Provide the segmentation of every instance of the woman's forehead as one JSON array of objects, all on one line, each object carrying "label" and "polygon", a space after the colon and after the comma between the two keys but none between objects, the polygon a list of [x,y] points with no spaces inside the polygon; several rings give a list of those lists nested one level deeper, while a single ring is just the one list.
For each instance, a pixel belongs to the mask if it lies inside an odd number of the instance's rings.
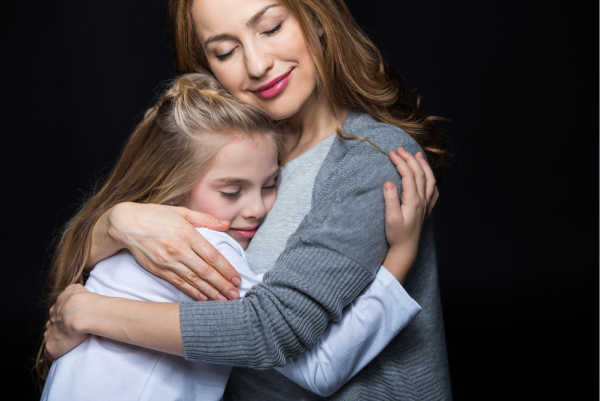
[{"label": "woman's forehead", "polygon": [[283,5],[277,0],[193,0],[191,11],[197,33],[202,41],[210,36],[225,33],[232,33],[240,29],[251,25],[257,22],[260,17]]}]

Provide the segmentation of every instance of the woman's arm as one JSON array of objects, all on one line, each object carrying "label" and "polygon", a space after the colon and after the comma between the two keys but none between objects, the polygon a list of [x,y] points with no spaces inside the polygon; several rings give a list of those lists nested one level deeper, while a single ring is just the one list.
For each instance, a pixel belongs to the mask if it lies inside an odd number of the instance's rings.
[{"label": "woman's arm", "polygon": [[240,277],[223,256],[195,230],[194,225],[221,231],[227,229],[229,223],[219,221],[206,214],[175,206],[123,202],[113,207],[103,214],[93,228],[91,251],[87,266],[91,266],[126,247],[144,268],[153,274],[170,282],[192,298],[200,300],[212,299],[219,300],[239,298],[239,292],[235,287],[240,285]]},{"label": "woman's arm", "polygon": [[[89,300],[86,307],[95,317],[90,319],[88,313],[71,315],[68,326],[76,331],[85,330],[115,339],[179,355],[182,349],[178,331],[181,330],[186,356],[216,363],[256,367],[269,367],[284,364],[291,358],[312,347],[326,328],[329,320],[339,318],[344,307],[354,300],[373,278],[373,271],[383,258],[387,247],[381,247],[381,242],[385,243],[383,213],[383,202],[380,191],[383,180],[397,180],[396,171],[388,160],[377,154],[376,163],[368,168],[351,163],[344,172],[353,175],[355,186],[334,180],[330,184],[334,198],[326,201],[337,202],[333,211],[331,204],[314,205],[314,217],[305,219],[274,269],[266,275],[266,285],[259,285],[242,300],[231,302],[183,303],[178,315],[177,305],[142,304],[120,300]],[[356,217],[362,212],[366,212],[358,239],[366,238],[365,243],[349,241],[358,230],[347,230],[357,224]],[[367,202],[374,202],[369,210],[352,198],[357,190]],[[371,148],[364,148],[349,156],[362,158]],[[170,327],[152,325],[158,318]],[[348,249],[349,244],[362,244],[358,249]],[[330,230],[336,230],[340,237],[332,236]],[[342,247],[332,248],[331,240]],[[349,211],[349,215],[345,220],[343,210]],[[178,318],[180,325],[173,324]]]},{"label": "woman's arm", "polygon": [[376,278],[363,294],[349,307],[345,311],[341,321],[330,326],[317,346],[297,358],[285,366],[277,369],[282,374],[302,387],[320,396],[325,397],[333,394],[377,356],[398,333],[408,324],[421,308],[407,293],[394,276],[382,266],[379,270]]},{"label": "woman's arm", "polygon": [[[390,152],[390,158],[403,178],[404,191],[400,203],[395,185],[390,182],[384,184],[386,236],[390,247],[384,263],[389,269],[382,266],[378,271],[375,279],[363,294],[349,307],[345,310],[341,321],[330,326],[317,346],[277,370],[300,386],[322,397],[329,396],[338,390],[380,353],[395,336],[408,324],[421,308],[406,292],[401,284],[412,265],[416,254],[416,250],[420,229],[419,219],[411,214],[420,212],[418,198],[429,200],[425,212],[429,214],[438,197],[434,176],[420,153],[414,158],[407,157],[407,165],[396,152]],[[418,177],[409,171],[411,163],[419,163],[425,173],[425,177]],[[414,171],[419,171],[419,166],[413,164]],[[404,149],[399,149],[399,153],[404,153]]]}]

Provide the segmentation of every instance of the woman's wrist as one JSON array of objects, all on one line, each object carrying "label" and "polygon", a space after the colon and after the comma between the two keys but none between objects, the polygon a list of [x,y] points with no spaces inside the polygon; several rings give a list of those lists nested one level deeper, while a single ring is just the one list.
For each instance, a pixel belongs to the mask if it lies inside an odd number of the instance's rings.
[{"label": "woman's wrist", "polygon": [[118,233],[114,225],[114,221],[121,213],[128,213],[124,209],[128,208],[127,202],[123,202],[112,207],[104,213],[97,221],[92,231],[92,241],[90,253],[88,260],[87,267],[91,267],[102,260],[115,254],[126,246],[119,238]]}]

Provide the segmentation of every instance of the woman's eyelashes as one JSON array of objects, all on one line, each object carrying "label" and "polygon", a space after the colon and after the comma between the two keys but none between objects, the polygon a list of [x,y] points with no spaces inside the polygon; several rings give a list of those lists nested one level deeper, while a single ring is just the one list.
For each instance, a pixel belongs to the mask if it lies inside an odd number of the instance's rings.
[{"label": "woman's eyelashes", "polygon": [[218,60],[223,61],[227,59],[233,52],[235,50],[235,46],[233,49],[226,53],[219,54],[215,54],[215,56]]},{"label": "woman's eyelashes", "polygon": [[278,24],[273,28],[269,30],[262,32],[264,34],[270,36],[268,35],[272,35],[279,31],[282,26],[283,22],[282,22]]},{"label": "woman's eyelashes", "polygon": [[[237,47],[232,48],[230,51],[222,53],[215,53],[215,57],[220,61],[224,61],[228,59],[233,53]],[[281,28],[284,22],[280,22],[271,29],[262,32],[263,35],[269,36],[273,35],[278,32]]]}]

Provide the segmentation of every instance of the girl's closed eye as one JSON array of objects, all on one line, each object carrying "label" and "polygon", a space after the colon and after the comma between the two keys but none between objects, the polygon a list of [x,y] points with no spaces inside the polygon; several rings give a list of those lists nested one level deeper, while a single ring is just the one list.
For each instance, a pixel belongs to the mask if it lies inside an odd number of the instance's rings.
[{"label": "girl's closed eye", "polygon": [[267,192],[276,190],[277,186],[277,185],[274,184],[272,185],[263,186],[262,190]]},{"label": "girl's closed eye", "polygon": [[241,192],[241,188],[237,187],[233,187],[229,188],[224,188],[220,190],[221,195],[227,199],[233,200],[238,198]]}]

